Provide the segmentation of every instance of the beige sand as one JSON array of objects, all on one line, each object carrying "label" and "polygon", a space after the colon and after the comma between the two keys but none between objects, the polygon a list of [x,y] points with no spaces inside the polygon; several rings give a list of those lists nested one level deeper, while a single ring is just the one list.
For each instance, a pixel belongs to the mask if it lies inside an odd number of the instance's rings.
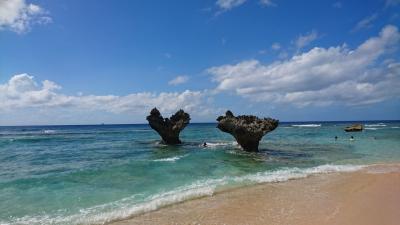
[{"label": "beige sand", "polygon": [[247,224],[251,225],[262,224],[283,224],[288,225],[292,224],[301,225],[318,224],[363,225],[400,225],[400,165],[382,165],[367,168],[357,172],[316,175],[308,178],[279,183],[265,184],[233,190],[217,194],[213,196],[189,201],[137,216],[130,219],[113,223],[114,225],[143,224]]}]

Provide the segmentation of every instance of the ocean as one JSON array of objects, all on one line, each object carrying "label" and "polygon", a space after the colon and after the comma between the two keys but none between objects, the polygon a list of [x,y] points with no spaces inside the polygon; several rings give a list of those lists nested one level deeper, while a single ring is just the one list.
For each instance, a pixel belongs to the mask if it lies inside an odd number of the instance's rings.
[{"label": "ocean", "polygon": [[[211,195],[217,192],[232,188],[266,182],[282,182],[292,179],[301,179],[313,174],[358,170],[366,165],[381,163],[400,163],[400,121],[366,121],[364,132],[347,133],[342,129],[353,122],[327,122],[283,123],[274,131],[265,135],[260,144],[260,152],[250,153],[241,151],[232,136],[218,130],[215,124],[191,124],[182,131],[181,139],[184,143],[178,146],[169,146],[161,144],[159,135],[147,125],[103,125],[81,126],[34,126],[0,127],[0,224],[101,224],[126,218],[172,204],[199,197]],[[202,142],[208,142],[207,148],[202,146]]]}]

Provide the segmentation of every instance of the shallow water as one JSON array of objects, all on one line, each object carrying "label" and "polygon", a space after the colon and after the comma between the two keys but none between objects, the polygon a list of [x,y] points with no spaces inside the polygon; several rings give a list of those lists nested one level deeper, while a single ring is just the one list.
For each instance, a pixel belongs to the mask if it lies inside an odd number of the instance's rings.
[{"label": "shallow water", "polygon": [[[277,130],[266,135],[260,145],[260,153],[246,153],[240,150],[230,135],[221,132],[215,128],[215,124],[191,124],[180,134],[184,144],[177,146],[167,146],[159,143],[159,136],[146,125],[64,126],[0,127],[0,224],[96,224],[123,218],[170,204],[200,196],[209,195],[219,190],[232,187],[264,182],[275,182],[304,177],[314,173],[355,170],[360,165],[376,163],[400,161],[400,122],[376,121],[378,122],[365,122],[367,129],[362,132],[352,133],[344,133],[343,128],[350,123],[317,122],[311,123],[282,123]],[[202,147],[202,142],[207,142],[209,147]],[[350,136],[354,136],[355,141],[350,141]],[[334,136],[339,136],[336,142]]]}]

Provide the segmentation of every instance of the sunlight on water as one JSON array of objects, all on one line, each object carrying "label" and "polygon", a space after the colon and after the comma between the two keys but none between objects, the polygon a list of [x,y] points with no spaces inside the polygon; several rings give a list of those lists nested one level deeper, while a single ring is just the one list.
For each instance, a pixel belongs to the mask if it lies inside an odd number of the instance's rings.
[{"label": "sunlight on water", "polygon": [[[154,210],[160,207],[196,197],[209,195],[226,188],[264,182],[277,182],[306,177],[310,174],[357,170],[362,165],[381,162],[399,162],[400,155],[400,122],[375,122],[367,124],[364,132],[346,133],[342,130],[348,123],[282,123],[278,129],[265,136],[260,145],[260,153],[244,153],[232,137],[217,130],[214,124],[191,124],[180,134],[184,143],[179,146],[168,146],[160,143],[158,135],[146,125],[24,127],[0,127],[0,224],[84,224],[103,223],[107,221],[124,218],[139,213]],[[355,141],[350,141],[350,136],[354,136]],[[203,142],[207,142],[207,147],[202,147]]]}]

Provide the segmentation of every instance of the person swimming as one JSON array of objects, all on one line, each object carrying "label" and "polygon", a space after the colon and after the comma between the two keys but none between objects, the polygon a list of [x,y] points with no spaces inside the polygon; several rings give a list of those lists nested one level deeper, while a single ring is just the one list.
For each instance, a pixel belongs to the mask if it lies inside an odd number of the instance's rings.
[{"label": "person swimming", "polygon": [[335,141],[338,139],[337,135],[336,137],[335,135]]},{"label": "person swimming", "polygon": [[354,137],[352,135],[350,138],[351,141],[354,141]]}]

